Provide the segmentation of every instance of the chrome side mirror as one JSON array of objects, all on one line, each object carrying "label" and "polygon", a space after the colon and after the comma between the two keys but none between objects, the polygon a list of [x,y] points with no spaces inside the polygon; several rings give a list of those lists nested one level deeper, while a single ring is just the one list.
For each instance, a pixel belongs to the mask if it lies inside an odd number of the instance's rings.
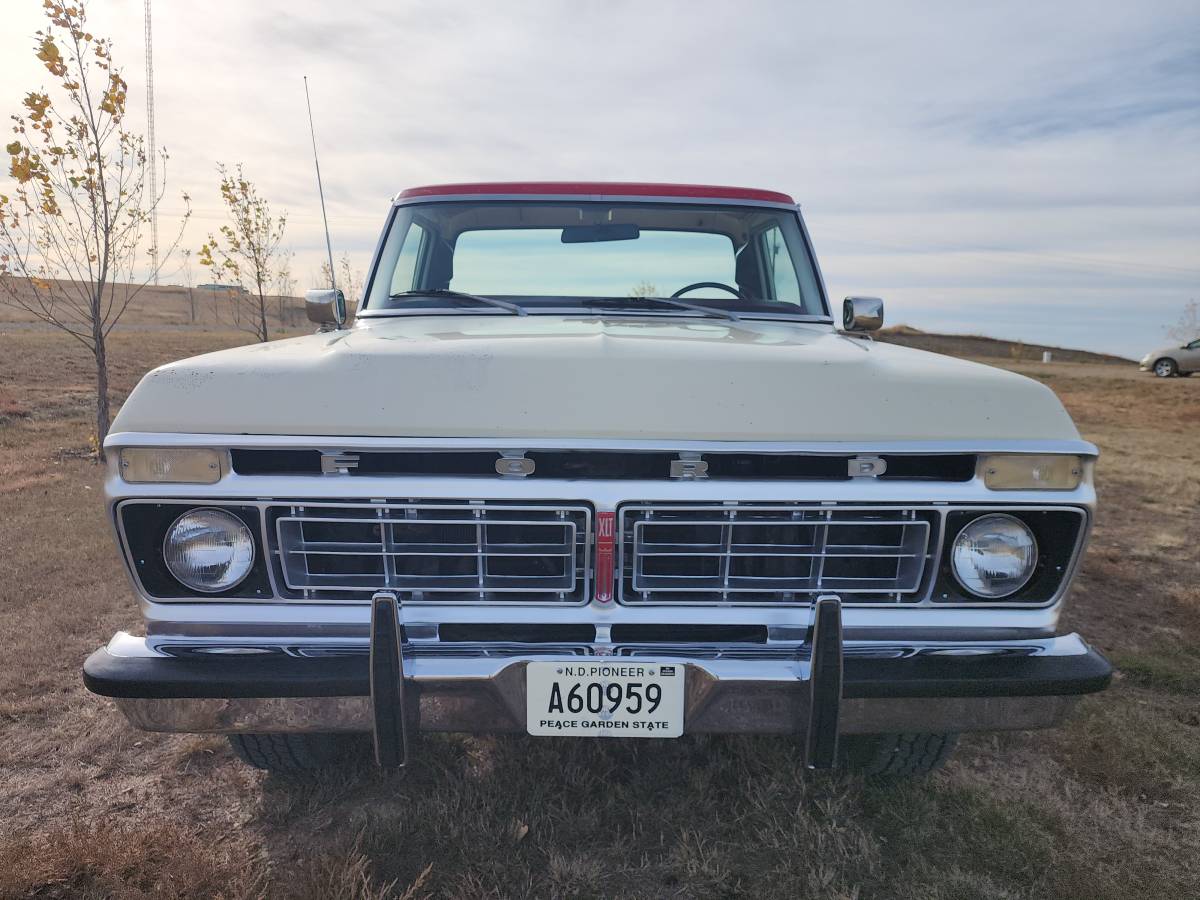
[{"label": "chrome side mirror", "polygon": [[305,307],[308,319],[320,325],[323,330],[340,328],[346,320],[346,305],[344,295],[341,290],[328,289],[307,290],[305,297]]},{"label": "chrome side mirror", "polygon": [[846,332],[866,332],[880,329],[884,321],[883,299],[872,297],[851,296],[844,299],[843,304],[843,327]]}]

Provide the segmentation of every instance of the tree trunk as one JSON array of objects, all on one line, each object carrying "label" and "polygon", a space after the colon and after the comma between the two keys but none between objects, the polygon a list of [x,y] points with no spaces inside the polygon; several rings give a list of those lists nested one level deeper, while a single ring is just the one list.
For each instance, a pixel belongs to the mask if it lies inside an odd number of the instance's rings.
[{"label": "tree trunk", "polygon": [[259,337],[262,342],[267,342],[269,339],[266,298],[265,298],[261,281],[257,283],[258,291]]},{"label": "tree trunk", "polygon": [[190,321],[193,325],[196,320],[196,311],[193,290],[189,285],[188,294],[190,313]]},{"label": "tree trunk", "polygon": [[105,461],[104,441],[108,433],[110,424],[110,409],[108,393],[108,377],[105,338],[101,329],[93,327],[93,335],[95,340],[94,351],[96,370],[96,436],[98,452],[98,456],[101,461]]}]

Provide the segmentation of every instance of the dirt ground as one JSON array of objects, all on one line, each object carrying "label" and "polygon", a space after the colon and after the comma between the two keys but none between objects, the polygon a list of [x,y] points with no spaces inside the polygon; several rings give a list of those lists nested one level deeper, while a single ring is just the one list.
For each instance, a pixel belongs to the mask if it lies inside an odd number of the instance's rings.
[{"label": "dirt ground", "polygon": [[[0,327],[0,897],[532,897],[1135,898],[1200,896],[1200,395],[1200,377],[1162,381],[1113,365],[1001,363],[1045,382],[1059,393],[1085,436],[1103,448],[1098,477],[1102,511],[1064,626],[1081,632],[1117,663],[1120,671],[1110,691],[1087,699],[1061,731],[966,736],[948,769],[926,780],[874,785],[845,775],[806,776],[794,741],[773,738],[695,738],[658,742],[472,737],[427,738],[419,762],[402,775],[383,775],[364,763],[331,774],[315,787],[264,775],[238,764],[221,738],[146,734],[131,730],[109,702],[86,693],[78,675],[83,658],[117,629],[138,629],[139,615],[102,514],[101,471],[89,457],[90,363],[67,339],[35,328]],[[246,340],[237,334],[176,328],[115,332],[111,352],[118,400],[154,364]]]}]

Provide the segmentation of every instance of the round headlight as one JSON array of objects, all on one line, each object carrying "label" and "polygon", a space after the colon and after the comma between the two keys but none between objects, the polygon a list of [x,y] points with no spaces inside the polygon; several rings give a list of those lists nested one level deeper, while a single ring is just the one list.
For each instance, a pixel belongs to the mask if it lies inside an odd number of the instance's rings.
[{"label": "round headlight", "polygon": [[241,519],[223,510],[215,508],[198,508],[181,515],[166,532],[163,548],[164,560],[169,571],[179,582],[196,591],[208,593],[220,592],[236,586],[248,575],[254,563],[255,551],[253,538],[249,529]]},{"label": "round headlight", "polygon": [[1000,514],[988,514],[973,520],[960,531],[953,544],[951,558],[954,575],[963,588],[977,596],[992,599],[1008,596],[1020,590],[1031,578],[1037,563],[1037,542],[1031,530],[1020,520],[1010,515]]}]

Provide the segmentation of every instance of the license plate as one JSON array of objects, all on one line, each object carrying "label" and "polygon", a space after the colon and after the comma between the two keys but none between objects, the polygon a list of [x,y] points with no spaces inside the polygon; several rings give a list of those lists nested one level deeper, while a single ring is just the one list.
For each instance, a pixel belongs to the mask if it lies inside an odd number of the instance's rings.
[{"label": "license plate", "polygon": [[683,734],[684,666],[679,663],[573,662],[530,662],[527,667],[527,730],[530,735],[555,736],[674,738]]}]

